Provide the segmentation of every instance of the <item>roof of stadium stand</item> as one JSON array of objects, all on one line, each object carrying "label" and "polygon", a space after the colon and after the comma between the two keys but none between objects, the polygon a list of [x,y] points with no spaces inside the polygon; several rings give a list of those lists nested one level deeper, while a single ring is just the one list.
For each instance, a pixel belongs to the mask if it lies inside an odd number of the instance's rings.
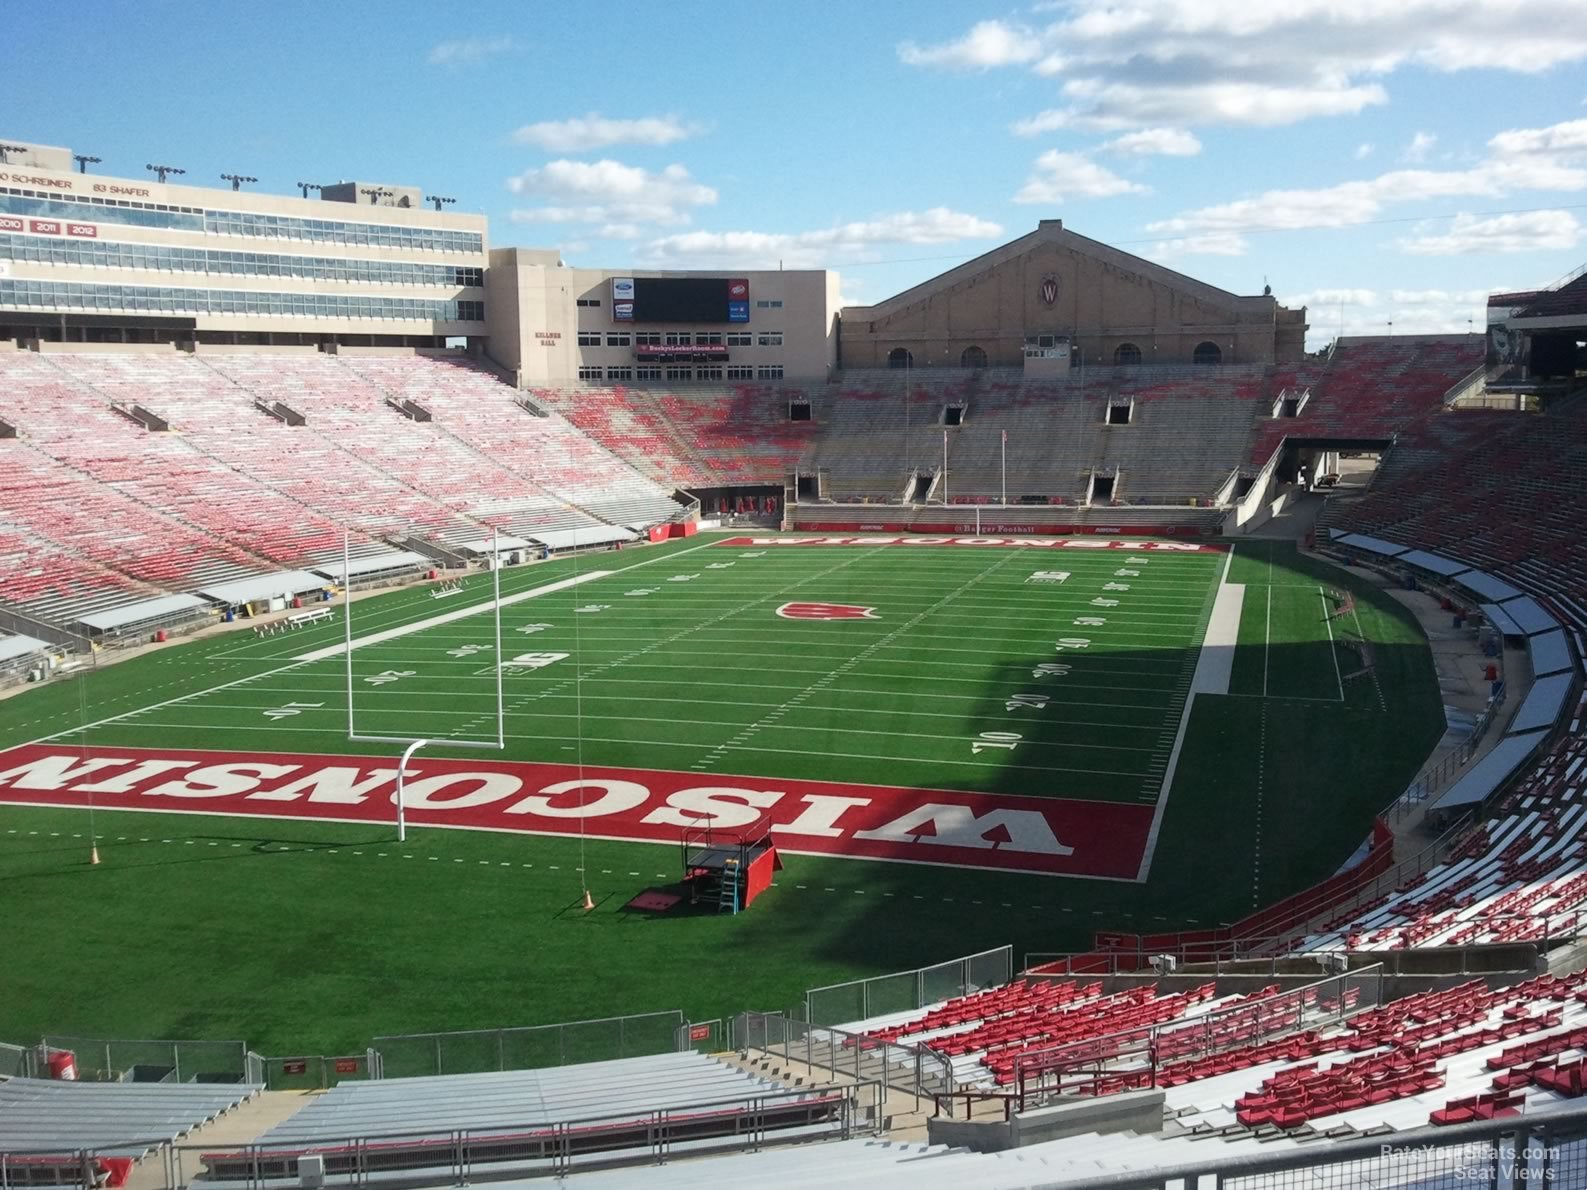
[{"label": "roof of stadium stand", "polygon": [[209,606],[207,601],[191,594],[174,594],[146,599],[120,605],[106,610],[78,615],[73,620],[94,630],[108,631],[161,618],[175,613]]},{"label": "roof of stadium stand", "polygon": [[1451,577],[1462,574],[1470,569],[1468,564],[1427,551],[1418,549],[1413,549],[1397,556],[1397,560],[1417,567],[1428,572],[1445,577]]},{"label": "roof of stadium stand", "polygon": [[288,570],[208,585],[200,589],[199,594],[222,603],[237,605],[280,597],[288,597],[325,587],[326,578],[309,570]]},{"label": "roof of stadium stand", "polygon": [[1508,733],[1515,734],[1552,726],[1560,716],[1575,679],[1574,673],[1560,673],[1539,678],[1533,684],[1511,722]]},{"label": "roof of stadium stand", "polygon": [[1531,664],[1534,675],[1538,677],[1558,673],[1572,669],[1571,653],[1565,632],[1560,628],[1531,636],[1528,643]]},{"label": "roof of stadium stand", "polygon": [[1365,534],[1355,533],[1346,533],[1335,537],[1341,544],[1367,552],[1389,557],[1395,557],[1407,553],[1408,547]]},{"label": "roof of stadium stand", "polygon": [[1465,775],[1432,803],[1431,809],[1445,811],[1468,808],[1485,802],[1510,778],[1547,736],[1547,730],[1538,730],[1527,733],[1507,736],[1467,771]]},{"label": "roof of stadium stand", "polygon": [[1522,596],[1523,592],[1506,582],[1483,571],[1472,569],[1461,573],[1458,578],[1460,584],[1485,599],[1497,602]]},{"label": "roof of stadium stand", "polygon": [[1505,601],[1502,605],[1506,613],[1517,625],[1523,635],[1531,635],[1551,630],[1558,627],[1558,621],[1544,609],[1538,601],[1530,596],[1522,597]]},{"label": "roof of stadium stand", "polygon": [[0,662],[50,648],[47,642],[27,635],[0,635]]},{"label": "roof of stadium stand", "polygon": [[315,573],[331,579],[339,578],[346,574],[354,576],[377,573],[408,566],[432,564],[432,559],[413,551],[395,551],[384,553],[355,557],[348,560],[346,566],[340,558],[312,568]]}]

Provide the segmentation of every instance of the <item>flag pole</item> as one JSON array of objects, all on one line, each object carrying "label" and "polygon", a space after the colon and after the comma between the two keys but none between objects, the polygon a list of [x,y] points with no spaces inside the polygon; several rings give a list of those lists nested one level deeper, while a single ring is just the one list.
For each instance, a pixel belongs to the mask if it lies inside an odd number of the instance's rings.
[{"label": "flag pole", "polygon": [[1007,433],[1005,428],[1001,435],[1001,502],[1003,506],[1007,507],[1006,490],[1006,453]]},{"label": "flag pole", "polygon": [[943,431],[943,464],[942,473],[943,503],[945,507],[948,503],[948,437],[946,427]]}]

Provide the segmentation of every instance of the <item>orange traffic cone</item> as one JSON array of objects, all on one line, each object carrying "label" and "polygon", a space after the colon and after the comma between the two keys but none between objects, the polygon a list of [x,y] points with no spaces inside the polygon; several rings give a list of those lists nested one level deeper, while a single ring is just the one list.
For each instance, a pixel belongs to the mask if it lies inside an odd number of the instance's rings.
[{"label": "orange traffic cone", "polygon": [[590,911],[595,908],[590,891],[586,888],[583,895],[583,910]]}]

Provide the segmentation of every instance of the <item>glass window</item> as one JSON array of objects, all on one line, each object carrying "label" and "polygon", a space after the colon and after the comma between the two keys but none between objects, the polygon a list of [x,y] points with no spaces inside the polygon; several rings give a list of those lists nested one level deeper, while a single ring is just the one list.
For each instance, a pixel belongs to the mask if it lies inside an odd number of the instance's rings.
[{"label": "glass window", "polygon": [[630,346],[631,340],[631,335],[625,332],[623,333],[607,333],[605,342],[607,347],[625,347]]},{"label": "glass window", "polygon": [[764,380],[770,379],[775,380],[779,380],[783,379],[783,365],[762,365],[757,368],[757,378]]},{"label": "glass window", "polygon": [[579,332],[577,335],[577,345],[584,347],[598,347],[602,345],[602,336],[600,332]]},{"label": "glass window", "polygon": [[711,380],[721,380],[723,377],[723,368],[719,366],[702,366],[697,369],[697,378],[702,381]]},{"label": "glass window", "polygon": [[744,332],[731,332],[726,334],[726,345],[730,347],[735,346],[750,346],[753,342],[753,337],[750,333]]},{"label": "glass window", "polygon": [[662,369],[658,366],[639,366],[635,369],[636,379],[641,380],[660,380],[662,377]]},{"label": "glass window", "polygon": [[602,369],[599,367],[581,366],[578,370],[578,378],[582,380],[598,380],[602,379]]},{"label": "glass window", "polygon": [[783,346],[783,337],[782,332],[766,332],[760,334],[758,338],[758,342],[760,346]]},{"label": "glass window", "polygon": [[749,380],[754,378],[754,368],[746,365],[735,365],[726,367],[726,380]]},{"label": "glass window", "polygon": [[671,346],[687,346],[691,345],[691,336],[689,332],[675,331],[668,331],[665,335],[665,344]]},{"label": "glass window", "polygon": [[688,367],[674,366],[670,366],[666,368],[666,379],[670,381],[689,381],[692,377],[692,369]]}]

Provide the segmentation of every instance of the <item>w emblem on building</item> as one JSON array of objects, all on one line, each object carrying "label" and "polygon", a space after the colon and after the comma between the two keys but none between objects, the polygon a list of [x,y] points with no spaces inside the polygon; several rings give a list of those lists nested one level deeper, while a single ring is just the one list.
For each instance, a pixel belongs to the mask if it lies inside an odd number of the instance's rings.
[{"label": "w emblem on building", "polygon": [[1055,305],[1059,285],[1057,275],[1049,274],[1042,278],[1040,285],[1040,294],[1042,302],[1049,307]]},{"label": "w emblem on building", "polygon": [[779,617],[798,620],[819,620],[823,621],[879,618],[874,608],[856,605],[812,602],[794,602],[784,604],[775,611]]}]

